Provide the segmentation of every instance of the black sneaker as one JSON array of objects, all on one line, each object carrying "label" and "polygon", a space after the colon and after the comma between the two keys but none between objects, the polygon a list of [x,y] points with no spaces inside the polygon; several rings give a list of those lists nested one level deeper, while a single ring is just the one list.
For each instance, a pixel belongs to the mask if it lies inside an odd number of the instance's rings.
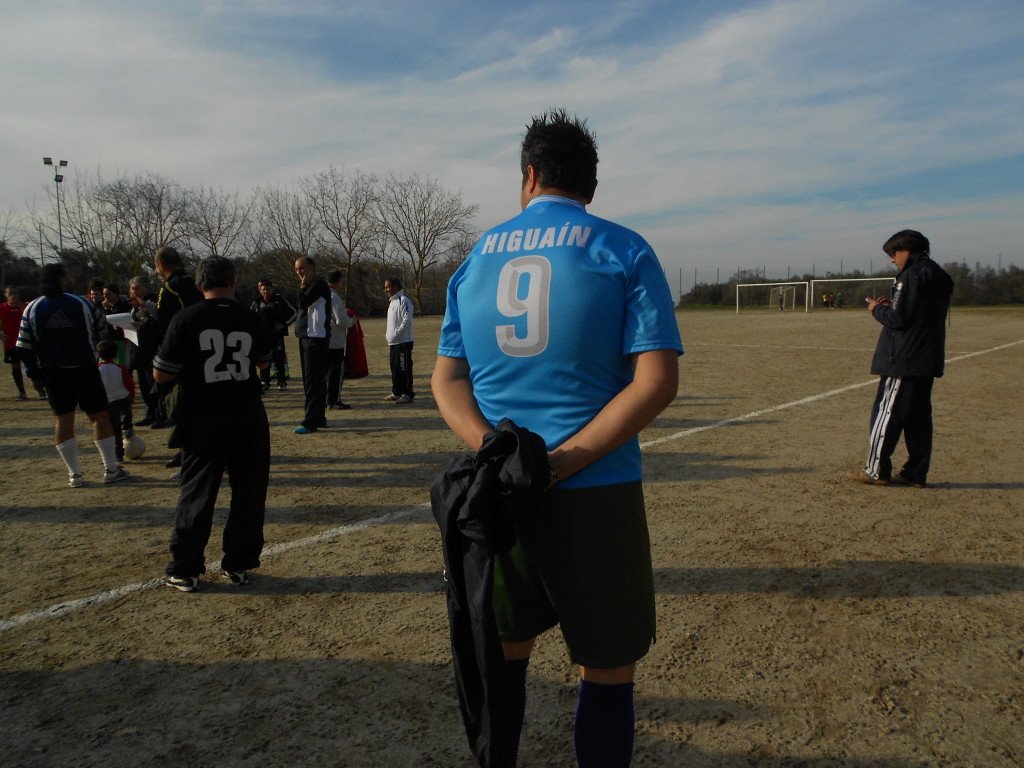
[{"label": "black sneaker", "polygon": [[156,421],[155,417],[148,416],[135,423],[135,427],[143,427],[150,426]]},{"label": "black sneaker", "polygon": [[223,577],[230,579],[235,585],[244,586],[249,583],[249,579],[247,571],[236,571],[222,570]]},{"label": "black sneaker", "polygon": [[927,484],[923,481],[920,481],[906,477],[901,472],[890,479],[893,484],[907,486],[915,488],[925,488]]},{"label": "black sneaker", "polygon": [[199,577],[187,577],[181,576],[169,575],[162,578],[162,583],[166,586],[176,589],[182,592],[191,592],[198,591],[199,587]]},{"label": "black sneaker", "polygon": [[180,452],[173,457],[165,463],[165,468],[173,468],[180,467],[182,463],[182,453]]}]

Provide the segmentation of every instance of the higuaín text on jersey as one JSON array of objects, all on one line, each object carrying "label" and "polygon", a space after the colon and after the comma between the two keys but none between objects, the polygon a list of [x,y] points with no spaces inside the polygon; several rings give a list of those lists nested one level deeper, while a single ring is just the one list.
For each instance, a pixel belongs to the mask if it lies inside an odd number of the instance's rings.
[{"label": "higua\u00edn text on jersey", "polygon": [[524,230],[513,230],[508,232],[492,233],[485,237],[481,250],[482,254],[513,252],[563,246],[575,246],[585,248],[591,233],[591,227],[571,226],[568,222],[559,229],[555,227],[541,228],[531,228]]}]

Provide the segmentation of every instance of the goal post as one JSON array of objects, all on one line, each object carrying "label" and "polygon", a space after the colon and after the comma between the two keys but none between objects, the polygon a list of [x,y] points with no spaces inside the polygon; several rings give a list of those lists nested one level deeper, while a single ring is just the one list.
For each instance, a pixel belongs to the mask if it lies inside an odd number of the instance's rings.
[{"label": "goal post", "polygon": [[840,309],[845,306],[854,307],[863,306],[865,297],[882,295],[888,298],[896,277],[874,277],[872,278],[830,278],[814,279],[808,282],[809,299],[808,304],[812,308]]},{"label": "goal post", "polygon": [[736,309],[737,315],[745,310],[793,310],[802,305],[804,312],[808,311],[809,294],[807,292],[808,284],[801,281],[775,283],[736,283]]},{"label": "goal post", "polygon": [[797,289],[796,286],[789,285],[775,287],[771,289],[768,305],[769,309],[777,307],[781,311],[795,311],[795,306]]}]

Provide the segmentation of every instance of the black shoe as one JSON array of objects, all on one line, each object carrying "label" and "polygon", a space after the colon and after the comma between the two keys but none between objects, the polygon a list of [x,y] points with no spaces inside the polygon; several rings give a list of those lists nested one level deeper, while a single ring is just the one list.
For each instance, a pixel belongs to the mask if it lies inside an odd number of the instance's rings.
[{"label": "black shoe", "polygon": [[248,573],[245,571],[236,571],[222,570],[223,577],[230,579],[235,584],[242,586],[248,585],[249,581]]},{"label": "black shoe", "polygon": [[199,581],[198,577],[188,577],[170,575],[163,577],[162,582],[165,585],[183,592],[191,592],[198,591],[199,587]]},{"label": "black shoe", "polygon": [[149,425],[151,429],[162,429],[168,427],[169,425],[167,421],[162,419],[158,419]]},{"label": "black shoe", "polygon": [[180,452],[173,457],[165,463],[165,468],[173,468],[180,467],[182,463],[182,453]]},{"label": "black shoe", "polygon": [[891,478],[892,484],[907,486],[915,488],[925,488],[927,484],[923,481],[914,480],[909,478],[900,473]]},{"label": "black shoe", "polygon": [[135,423],[135,427],[143,427],[150,426],[156,421],[155,417],[146,417]]}]

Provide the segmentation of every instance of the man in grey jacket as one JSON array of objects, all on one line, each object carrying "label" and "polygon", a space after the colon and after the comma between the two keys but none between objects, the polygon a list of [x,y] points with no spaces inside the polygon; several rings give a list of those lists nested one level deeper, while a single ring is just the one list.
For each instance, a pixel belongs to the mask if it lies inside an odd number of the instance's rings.
[{"label": "man in grey jacket", "polygon": [[[934,379],[944,374],[945,323],[953,287],[952,279],[930,256],[930,242],[924,235],[914,230],[903,230],[890,237],[882,248],[899,270],[893,286],[891,299],[879,297],[866,299],[869,311],[882,326],[872,362],[871,373],[881,377],[872,411],[868,458],[863,470],[847,473],[856,482],[875,485],[899,484],[920,488],[925,487],[930,464],[933,433],[931,395]],[[909,456],[898,474],[892,475],[892,455],[902,433]]]}]

